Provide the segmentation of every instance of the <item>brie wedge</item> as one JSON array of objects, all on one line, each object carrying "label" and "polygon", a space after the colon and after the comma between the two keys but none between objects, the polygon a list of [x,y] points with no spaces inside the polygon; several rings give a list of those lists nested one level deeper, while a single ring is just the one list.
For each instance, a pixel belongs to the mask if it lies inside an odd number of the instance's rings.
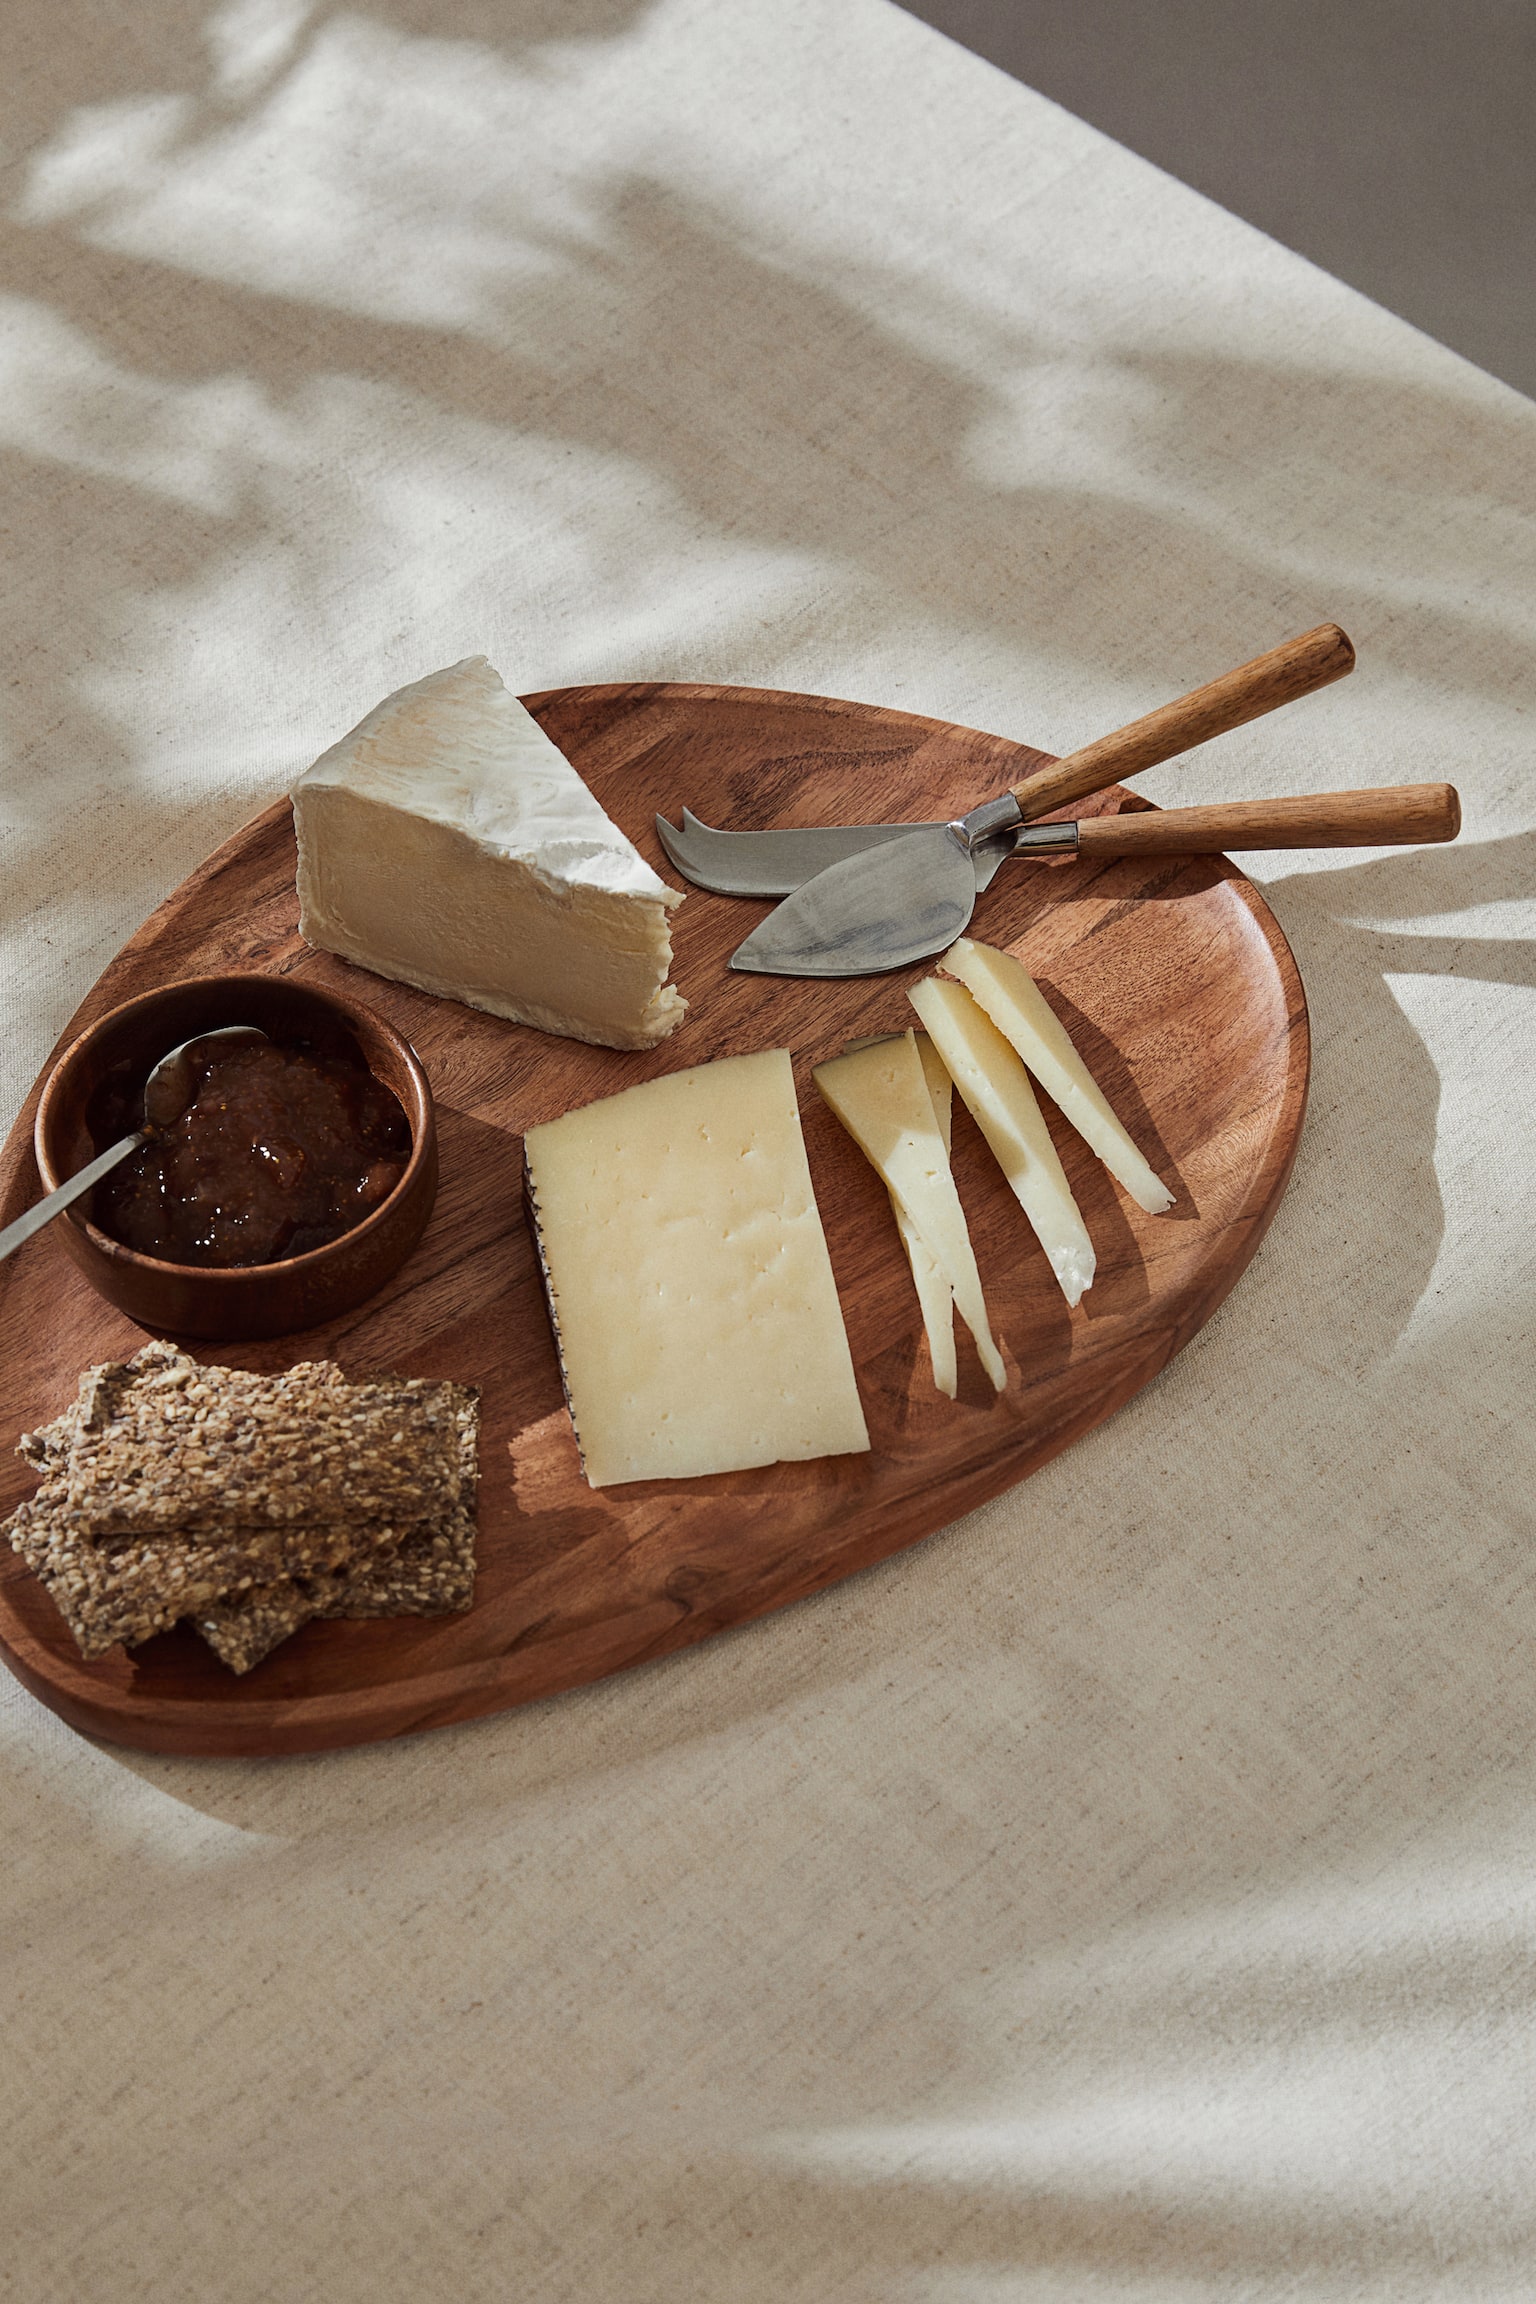
[{"label": "brie wedge", "polygon": [[681,1019],[686,1003],[666,981],[672,958],[667,914],[683,897],[658,877],[484,657],[472,657],[394,692],[315,762],[294,787],[301,936],[367,969],[545,1031],[617,1048],[642,1049],[667,1036]]}]

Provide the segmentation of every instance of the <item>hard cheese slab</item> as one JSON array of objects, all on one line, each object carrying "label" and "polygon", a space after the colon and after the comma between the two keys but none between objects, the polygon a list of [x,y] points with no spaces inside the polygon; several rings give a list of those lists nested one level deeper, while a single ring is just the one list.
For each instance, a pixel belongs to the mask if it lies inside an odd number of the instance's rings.
[{"label": "hard cheese slab", "polygon": [[[1003,868],[979,902],[971,934],[1023,957],[1177,1203],[1169,1216],[1143,1216],[1054,1111],[1051,1130],[1098,1252],[1097,1278],[1070,1312],[1002,1174],[957,1100],[953,1160],[1009,1382],[997,1395],[961,1333],[957,1401],[935,1391],[915,1293],[884,1186],[811,1086],[811,1069],[856,1037],[907,1027],[916,968],[885,978],[826,983],[731,974],[727,957],[767,907],[692,890],[674,920],[675,981],[691,1005],[683,1025],[659,1047],[631,1055],[550,1037],[357,971],[298,940],[291,813],[283,801],[235,835],[158,911],[111,966],[70,1025],[66,1040],[109,1006],[172,978],[233,968],[288,973],[357,993],[409,1034],[432,1079],[441,1134],[442,1190],[424,1242],[380,1298],[331,1326],[268,1344],[194,1347],[200,1358],[265,1370],[328,1355],[347,1368],[452,1378],[483,1387],[479,1577],[473,1611],[457,1618],[312,1625],[245,1679],[231,1677],[186,1629],[86,1665],[42,1590],[7,1550],[0,1562],[0,1643],[22,1681],[76,1727],[139,1748],[202,1754],[279,1754],[347,1745],[485,1714],[646,1661],[815,1591],[917,1540],[1011,1485],[1112,1413],[1197,1332],[1246,1266],[1283,1191],[1305,1108],[1309,1040],[1302,986],[1280,929],[1252,885],[1220,858]],[[521,1131],[623,1087],[721,1056],[791,1048],[808,1150],[873,1445],[872,1451],[682,1482],[658,1480],[593,1490],[582,1479],[521,1201]],[[829,699],[691,684],[570,688],[527,700],[613,817],[665,874],[651,817],[683,808],[733,827],[942,816],[1016,780],[1048,756],[956,726]],[[0,1510],[32,1488],[13,1441],[62,1406],[87,1363],[132,1353],[144,1335],[93,1293],[46,1230],[0,1270]],[[28,1103],[0,1163],[0,1223],[37,1196]],[[1100,807],[1142,806],[1121,792]]]}]

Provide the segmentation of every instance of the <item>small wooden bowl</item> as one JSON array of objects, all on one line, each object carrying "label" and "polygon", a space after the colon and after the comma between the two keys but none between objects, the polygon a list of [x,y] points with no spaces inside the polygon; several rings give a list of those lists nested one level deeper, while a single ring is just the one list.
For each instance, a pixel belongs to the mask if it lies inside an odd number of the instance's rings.
[{"label": "small wooden bowl", "polygon": [[421,1237],[434,1203],[439,1167],[430,1085],[412,1047],[399,1032],[364,1006],[281,977],[248,974],[204,977],[174,983],[115,1007],[70,1045],[51,1070],[37,1109],[33,1144],[44,1193],[74,1174],[97,1150],[85,1122],[90,1099],[109,1071],[126,1062],[147,1072],[171,1048],[202,1031],[247,1022],[273,1035],[347,1032],[370,1070],[397,1097],[410,1127],[412,1150],[406,1169],[390,1196],[354,1230],[307,1254],[259,1266],[216,1269],[173,1264],[132,1251],[96,1228],[83,1213],[90,1196],[55,1221],[65,1249],[96,1289],[137,1323],[157,1334],[253,1341],[316,1326],[364,1303],[394,1274]]}]

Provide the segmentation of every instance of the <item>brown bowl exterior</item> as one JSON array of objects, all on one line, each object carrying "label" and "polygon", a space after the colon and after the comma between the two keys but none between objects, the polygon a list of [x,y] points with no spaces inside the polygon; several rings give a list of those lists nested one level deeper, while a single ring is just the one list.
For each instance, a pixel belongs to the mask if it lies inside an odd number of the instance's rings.
[{"label": "brown bowl exterior", "polygon": [[315,1327],[364,1303],[393,1275],[422,1236],[436,1197],[438,1169],[436,1130],[429,1081],[409,1042],[368,1008],[282,977],[236,974],[184,980],[130,1000],[102,1017],[62,1054],[45,1083],[36,1115],[34,1145],[43,1191],[50,1191],[85,1164],[95,1149],[84,1123],[89,1100],[105,1072],[125,1061],[149,1067],[174,1046],[204,1030],[249,1022],[275,1035],[340,1024],[354,1037],[369,1068],[398,1098],[410,1127],[413,1148],[405,1171],[390,1197],[351,1233],[305,1255],[257,1267],[210,1269],[171,1264],[133,1252],[96,1228],[76,1206],[56,1221],[64,1247],[96,1289],[141,1326],[157,1334],[236,1340],[267,1338]]}]

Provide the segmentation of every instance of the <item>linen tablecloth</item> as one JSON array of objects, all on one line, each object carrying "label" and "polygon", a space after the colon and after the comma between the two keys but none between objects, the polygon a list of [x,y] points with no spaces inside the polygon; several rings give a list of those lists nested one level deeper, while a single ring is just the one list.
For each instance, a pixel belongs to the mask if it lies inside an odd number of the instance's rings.
[{"label": "linen tablecloth", "polygon": [[822,1599],[585,1693],[397,1746],[273,1765],[178,1762],[93,1747],[6,1680],[0,1826],[7,1925],[2,2290],[27,2304],[522,2299],[614,2304],[1536,2296],[1536,1565],[1531,1534],[1533,406],[880,0],[159,0],[147,8],[16,0],[0,76],[6,1098],[12,1112],[77,999],[156,900],[388,688],[479,649],[522,691],[587,679],[694,677],[860,696],[1066,749],[1326,616],[1358,642],[1351,681],[1146,778],[1161,801],[1450,777],[1468,806],[1455,849],[1254,859],[1301,963],[1316,1029],[1313,1103],[1293,1184],[1257,1262],[1215,1321],[1131,1407],[1015,1493]]}]

